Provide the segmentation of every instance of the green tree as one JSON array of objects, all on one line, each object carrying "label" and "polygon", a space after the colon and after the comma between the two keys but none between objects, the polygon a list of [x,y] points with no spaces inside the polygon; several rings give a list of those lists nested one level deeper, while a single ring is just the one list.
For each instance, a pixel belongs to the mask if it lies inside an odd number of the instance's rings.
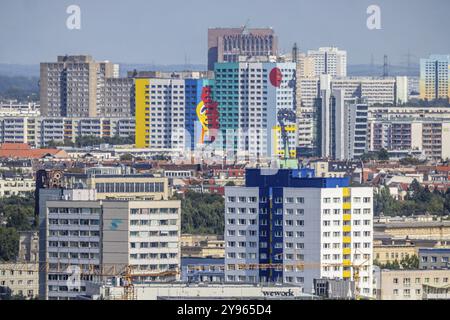
[{"label": "green tree", "polygon": [[401,268],[407,270],[414,270],[419,269],[419,259],[417,255],[414,255],[403,258],[400,262]]},{"label": "green tree", "polygon": [[0,227],[0,261],[13,261],[17,257],[19,246],[19,234],[14,228]]},{"label": "green tree", "polygon": [[385,187],[381,187],[379,192],[375,193],[374,198],[374,213],[377,217],[382,213],[387,216],[394,216],[398,215],[401,210],[401,204],[393,198],[390,193],[389,188]]},{"label": "green tree", "polygon": [[379,150],[377,154],[378,161],[379,160],[380,160],[384,161],[389,160],[389,155],[387,150],[383,148],[384,149]]},{"label": "green tree", "polygon": [[128,153],[121,155],[120,158],[121,161],[131,161],[133,160],[133,156],[129,153]]},{"label": "green tree", "polygon": [[182,233],[205,234],[210,234],[223,235],[224,227],[224,201],[223,196],[215,194],[203,193],[199,193],[192,191],[188,191],[183,195],[177,195],[176,198],[181,199],[182,215]]}]

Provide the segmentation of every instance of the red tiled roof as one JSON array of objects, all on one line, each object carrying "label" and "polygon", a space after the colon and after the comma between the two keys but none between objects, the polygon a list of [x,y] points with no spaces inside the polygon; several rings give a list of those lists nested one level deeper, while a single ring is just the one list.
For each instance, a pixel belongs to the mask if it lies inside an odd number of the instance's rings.
[{"label": "red tiled roof", "polygon": [[67,157],[67,153],[63,150],[55,149],[32,149],[29,145],[25,144],[17,143],[3,143],[0,148],[0,158],[28,158],[37,159],[45,157],[47,155],[58,157]]}]

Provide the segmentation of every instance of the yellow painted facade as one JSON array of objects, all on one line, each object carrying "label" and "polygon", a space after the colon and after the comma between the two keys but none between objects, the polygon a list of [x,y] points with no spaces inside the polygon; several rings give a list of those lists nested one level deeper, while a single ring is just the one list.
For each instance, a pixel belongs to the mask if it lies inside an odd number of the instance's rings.
[{"label": "yellow painted facade", "polygon": [[135,148],[149,148],[150,146],[149,134],[150,126],[150,102],[149,93],[150,79],[135,79],[135,126],[136,130],[135,139]]},{"label": "yellow painted facade", "polygon": [[[281,137],[281,127],[279,126],[275,126],[274,128],[275,132],[274,143],[274,150],[276,150],[278,156],[280,157],[284,157],[285,153],[284,147],[283,145],[279,146],[278,141]],[[285,128],[287,133],[294,133],[295,135],[296,130],[296,126],[294,125],[287,125]],[[289,150],[289,157],[292,158],[296,158],[296,151],[295,147],[294,149],[289,148],[289,144],[288,146]]]},{"label": "yellow painted facade", "polygon": [[349,258],[351,255],[351,248],[347,246],[351,243],[351,225],[349,224],[351,221],[351,214],[349,214],[351,211],[351,192],[350,188],[343,188],[343,206],[342,208],[344,213],[343,218],[343,242],[344,246],[343,251],[343,258],[344,256],[343,264],[344,268],[343,273],[343,279],[347,279],[351,278],[352,274],[351,269],[345,268],[346,267],[351,267],[352,264]]}]

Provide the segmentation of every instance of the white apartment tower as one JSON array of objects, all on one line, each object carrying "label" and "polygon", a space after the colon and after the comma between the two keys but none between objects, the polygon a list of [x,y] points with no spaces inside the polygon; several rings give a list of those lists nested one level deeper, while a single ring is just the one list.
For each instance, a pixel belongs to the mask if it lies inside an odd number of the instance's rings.
[{"label": "white apartment tower", "polygon": [[347,76],[347,52],[339,49],[335,47],[322,47],[317,50],[308,50],[307,56],[314,58],[315,70],[315,75],[319,76],[323,74],[328,74],[334,77],[343,77]]},{"label": "white apartment tower", "polygon": [[348,178],[303,178],[300,170],[280,170],[268,173],[258,169],[249,169],[246,174],[246,185],[242,187],[227,187],[225,193],[225,278],[227,282],[274,283],[285,283],[302,287],[305,293],[311,293],[314,279],[326,278],[356,281],[359,294],[368,297],[372,296],[373,188],[349,188]]}]

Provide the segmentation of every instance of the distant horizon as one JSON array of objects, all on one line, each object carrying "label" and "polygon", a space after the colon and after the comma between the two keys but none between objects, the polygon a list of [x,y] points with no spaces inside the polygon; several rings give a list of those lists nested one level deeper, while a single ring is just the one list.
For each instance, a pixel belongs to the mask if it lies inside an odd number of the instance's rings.
[{"label": "distant horizon", "polygon": [[[225,2],[206,0],[185,1],[181,0],[152,1],[144,0],[112,1],[64,0],[57,1],[48,0],[2,0],[0,4],[0,41],[2,45],[0,52],[0,63],[23,65],[32,65],[45,61],[52,61],[59,54],[73,52],[88,52],[98,60],[106,60],[127,64],[182,65],[207,65],[207,28],[240,27],[247,24],[249,28],[272,27],[279,39],[279,53],[289,53],[294,43],[298,44],[300,52],[327,46],[335,46],[348,52],[348,65],[369,65],[373,57],[375,65],[380,65],[386,53],[392,65],[406,65],[408,53],[411,63],[417,64],[420,58],[435,54],[450,54],[450,42],[441,40],[448,38],[450,4],[449,0],[375,0],[285,0],[279,3],[268,0],[248,3],[240,0],[229,0]],[[73,3],[81,8],[81,30],[70,30],[66,27],[67,9]],[[378,5],[381,13],[381,29],[371,30],[367,27],[368,7],[374,4]]]},{"label": "distant horizon", "polygon": [[[135,63],[124,63],[108,60],[120,65],[120,72],[121,76],[125,76],[127,71],[131,71],[135,68],[141,71],[163,71],[167,72],[178,71],[206,71],[207,67],[206,64],[190,64],[186,65],[182,64],[169,64]],[[39,63],[35,64],[10,64],[0,63],[0,76],[16,77],[24,76],[35,77],[39,77]],[[373,65],[367,64],[349,64],[347,67],[348,76],[382,76],[383,65],[377,64]],[[389,67],[391,70],[393,76],[403,75],[411,77],[419,77],[419,64],[411,64],[410,69],[410,74],[407,74],[408,68],[407,66],[390,64]]]}]

